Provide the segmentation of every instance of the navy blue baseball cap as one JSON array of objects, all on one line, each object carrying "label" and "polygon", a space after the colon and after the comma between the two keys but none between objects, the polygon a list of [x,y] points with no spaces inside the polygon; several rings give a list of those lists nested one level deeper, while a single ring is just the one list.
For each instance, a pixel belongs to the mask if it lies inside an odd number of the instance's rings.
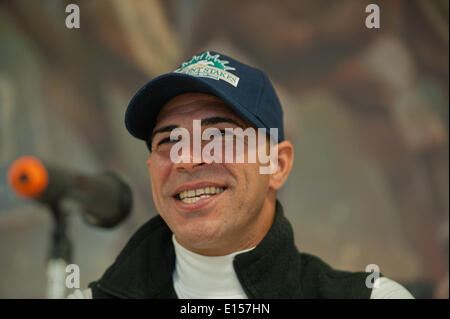
[{"label": "navy blue baseball cap", "polygon": [[150,149],[149,140],[156,123],[157,116],[162,107],[172,98],[183,93],[204,93],[216,96],[225,101],[237,114],[257,128],[266,128],[266,132],[270,134],[270,128],[278,128],[278,142],[284,141],[283,111],[276,93],[269,79],[263,71],[249,66],[217,52],[205,51],[193,57],[172,72],[156,77],[145,85],[134,95],[127,108],[125,115],[125,124],[127,129],[135,138],[145,140]]}]

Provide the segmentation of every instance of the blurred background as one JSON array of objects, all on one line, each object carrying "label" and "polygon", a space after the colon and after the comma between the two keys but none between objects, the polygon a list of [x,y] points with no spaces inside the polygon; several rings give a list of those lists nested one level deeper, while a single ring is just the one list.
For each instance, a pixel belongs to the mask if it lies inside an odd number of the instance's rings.
[{"label": "blurred background", "polygon": [[[88,226],[77,216],[71,216],[69,234],[73,241],[73,262],[80,266],[81,288],[100,277],[139,226],[155,215],[146,163],[148,152],[144,144],[127,133],[124,124],[124,113],[129,100],[140,87],[153,77],[171,71],[194,54],[206,49],[218,51],[265,70],[273,82],[284,107],[287,137],[294,143],[296,157],[293,171],[279,195],[294,229],[296,244],[300,251],[312,253],[339,270],[364,271],[367,264],[377,264],[384,275],[405,285],[416,298],[449,298],[449,139],[448,130],[449,90],[449,2],[445,0],[346,1],[320,0],[285,1],[197,0],[148,0],[144,1],[90,0],[0,0],[0,215],[0,298],[41,298],[45,297],[46,265],[50,244],[51,219],[46,207],[18,198],[9,188],[6,178],[7,167],[20,155],[35,155],[49,162],[90,174],[106,169],[114,169],[132,186],[134,199],[133,215],[111,231]],[[381,17],[379,30],[365,28],[366,6],[370,3],[379,4]],[[65,8],[71,2],[80,7],[80,29],[67,29]]]}]

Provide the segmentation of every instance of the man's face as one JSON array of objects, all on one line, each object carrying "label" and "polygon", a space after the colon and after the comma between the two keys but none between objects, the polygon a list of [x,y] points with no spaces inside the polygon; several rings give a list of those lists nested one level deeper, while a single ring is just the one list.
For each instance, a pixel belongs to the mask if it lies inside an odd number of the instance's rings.
[{"label": "man's face", "polygon": [[[174,163],[170,157],[170,150],[174,143],[169,140],[170,128],[179,127],[187,129],[191,137],[191,159],[192,153],[193,120],[202,120],[202,130],[213,127],[223,130],[227,128],[248,127],[244,120],[237,115],[220,99],[214,96],[198,93],[187,93],[178,96],[169,101],[160,112],[153,132],[164,131],[154,134],[152,141],[152,153],[147,162],[149,170],[154,202],[158,211],[175,235],[178,242],[187,248],[204,254],[217,255],[251,247],[253,241],[260,240],[270,225],[272,217],[263,210],[269,188],[269,175],[259,173],[260,163],[191,163]],[[180,201],[180,192],[182,197],[200,194],[201,199]],[[204,119],[214,119],[211,124],[203,125]]]}]

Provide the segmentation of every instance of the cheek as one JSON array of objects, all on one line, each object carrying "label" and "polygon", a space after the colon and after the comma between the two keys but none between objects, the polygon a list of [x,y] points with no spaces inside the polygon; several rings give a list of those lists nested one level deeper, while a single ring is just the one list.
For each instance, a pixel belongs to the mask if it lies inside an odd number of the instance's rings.
[{"label": "cheek", "polygon": [[265,198],[267,194],[269,187],[270,175],[266,174],[261,174],[260,171],[260,167],[264,165],[257,164],[253,164],[251,168],[248,170],[249,182],[249,183],[251,190],[250,190],[254,195],[257,199],[260,198]]},{"label": "cheek", "polygon": [[172,162],[167,158],[159,155],[156,153],[151,155],[151,157],[148,162],[148,168],[150,176],[152,191],[155,203],[159,201],[158,200],[164,193],[164,187],[166,182],[168,181],[172,165]]},{"label": "cheek", "polygon": [[251,203],[252,207],[261,207],[266,198],[269,188],[269,182],[270,180],[269,175],[264,174],[260,174],[260,164],[248,164],[247,171],[246,169],[248,186],[247,193],[248,199]]},{"label": "cheek", "polygon": [[266,197],[269,187],[270,175],[260,174],[260,165],[256,163],[247,163],[243,164],[233,164],[229,166],[229,170],[235,176],[237,185],[236,186],[236,192],[235,196],[241,198],[238,205],[242,205],[246,202],[251,202],[255,200],[263,199]]},{"label": "cheek", "polygon": [[237,183],[236,189],[231,194],[232,197],[229,202],[231,206],[232,219],[228,222],[233,224],[237,227],[242,227],[242,225],[249,225],[257,220],[266,199],[269,188],[269,175],[263,175],[259,174],[259,165],[255,164],[234,164],[233,170],[237,177],[236,179]]}]

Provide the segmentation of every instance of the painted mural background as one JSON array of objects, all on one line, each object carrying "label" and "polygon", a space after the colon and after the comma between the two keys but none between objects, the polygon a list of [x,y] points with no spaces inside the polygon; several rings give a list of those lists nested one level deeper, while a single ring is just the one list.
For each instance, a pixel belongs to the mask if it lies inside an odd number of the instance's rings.
[{"label": "painted mural background", "polygon": [[[414,0],[376,1],[381,10],[381,28],[372,30],[365,27],[365,7],[374,1],[333,0],[279,1],[193,0],[137,1],[103,0],[52,1],[0,0],[0,215],[0,298],[43,298],[45,290],[45,265],[49,247],[50,218],[46,208],[17,198],[7,185],[6,172],[14,158],[28,154],[90,174],[106,168],[116,170],[133,188],[135,206],[129,219],[111,231],[88,226],[77,216],[70,217],[70,233],[74,246],[74,262],[80,266],[82,287],[99,278],[137,228],[156,214],[145,162],[148,155],[145,145],[128,134],[123,123],[124,111],[133,94],[151,78],[174,69],[184,60],[205,49],[218,51],[264,69],[275,85],[285,112],[286,135],[294,144],[296,157],[292,173],[279,195],[294,229],[299,250],[317,255],[335,268],[362,272],[368,264],[377,264],[383,274],[403,284],[418,298],[448,298],[449,186],[448,110],[449,106],[449,3],[444,0]],[[79,29],[67,29],[65,7],[70,3],[79,4],[81,17]]]}]

